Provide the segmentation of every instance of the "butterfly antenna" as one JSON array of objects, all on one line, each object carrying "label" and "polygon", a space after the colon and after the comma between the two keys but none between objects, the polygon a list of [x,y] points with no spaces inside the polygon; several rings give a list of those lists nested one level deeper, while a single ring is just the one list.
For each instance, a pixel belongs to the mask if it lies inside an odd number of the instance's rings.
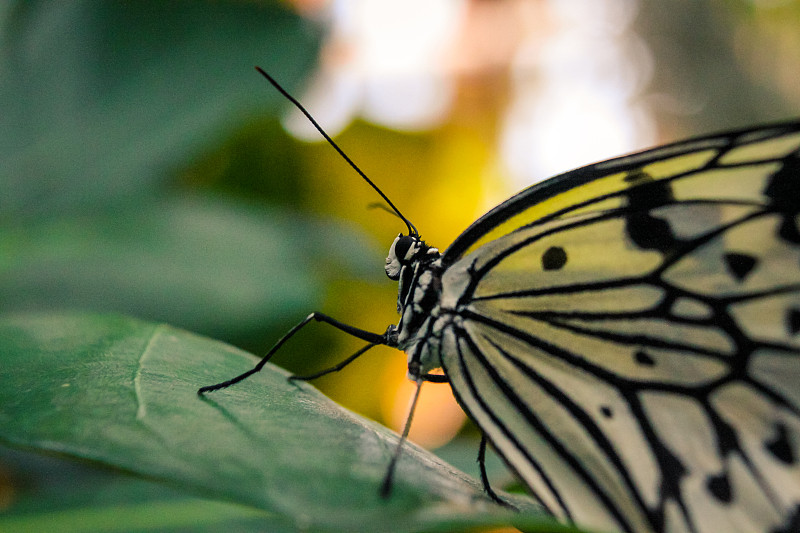
[{"label": "butterfly antenna", "polygon": [[389,497],[391,492],[393,481],[394,473],[396,469],[397,462],[402,452],[402,448],[408,437],[413,417],[418,401],[423,381],[420,377],[416,381],[417,388],[414,395],[402,435],[399,441],[392,457],[381,487],[380,492],[381,497],[385,499]]},{"label": "butterfly antenna", "polygon": [[274,79],[260,67],[256,66],[256,70],[261,74],[287,99],[298,109],[302,112],[315,128],[324,138],[339,154],[383,199],[407,226],[410,235],[414,236],[418,236],[419,234],[416,228],[399,210],[389,199],[344,152],[323,129],[305,108],[292,96]]}]

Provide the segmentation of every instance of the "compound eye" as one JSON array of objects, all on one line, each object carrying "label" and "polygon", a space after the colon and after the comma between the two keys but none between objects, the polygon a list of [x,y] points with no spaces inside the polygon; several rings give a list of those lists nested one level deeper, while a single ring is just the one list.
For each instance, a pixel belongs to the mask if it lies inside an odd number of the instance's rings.
[{"label": "compound eye", "polygon": [[388,277],[395,281],[399,279],[401,269],[401,265],[396,252],[397,246],[400,240],[405,237],[400,233],[395,239],[390,247],[389,253],[385,261],[385,270]]},{"label": "compound eye", "polygon": [[413,253],[409,253],[413,244],[415,243],[415,239],[410,236],[401,236],[395,241],[394,248],[394,253],[401,264],[409,264],[413,256]]}]

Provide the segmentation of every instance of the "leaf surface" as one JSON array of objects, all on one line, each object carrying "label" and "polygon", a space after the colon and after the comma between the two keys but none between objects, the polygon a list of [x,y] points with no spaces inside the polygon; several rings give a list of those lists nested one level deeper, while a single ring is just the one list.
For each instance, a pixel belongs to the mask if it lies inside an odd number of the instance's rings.
[{"label": "leaf surface", "polygon": [[[385,428],[339,407],[308,384],[288,382],[286,372],[272,365],[234,387],[197,397],[196,388],[232,377],[252,367],[255,357],[230,346],[168,326],[108,314],[10,314],[0,319],[0,344],[4,370],[0,375],[0,439],[9,444],[81,458],[162,481],[209,498],[237,502],[274,513],[299,529],[338,531],[377,529],[383,531],[445,531],[484,524],[549,524],[548,530],[563,530],[535,515],[511,513],[491,503],[483,494],[479,483],[414,445],[407,445],[399,462],[393,495],[384,501],[377,492],[398,437]],[[514,503],[527,511],[535,508],[528,499],[515,498]]]}]

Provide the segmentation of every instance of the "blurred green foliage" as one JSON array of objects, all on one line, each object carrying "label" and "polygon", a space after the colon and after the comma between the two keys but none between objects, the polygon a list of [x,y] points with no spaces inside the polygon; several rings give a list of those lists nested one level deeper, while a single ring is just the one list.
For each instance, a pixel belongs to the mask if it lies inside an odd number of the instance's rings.
[{"label": "blurred green foliage", "polygon": [[284,103],[276,92],[264,90],[263,82],[253,71],[254,62],[267,65],[292,90],[315,63],[320,31],[276,3],[180,1],[103,2],[90,0],[64,3],[32,1],[4,3],[0,97],[3,119],[0,134],[0,156],[4,194],[0,206],[5,220],[91,209],[97,205],[116,205],[163,193],[172,175],[248,116],[274,112]]},{"label": "blurred green foliage", "polygon": [[[292,89],[315,63],[320,31],[277,3],[176,1],[110,2],[86,1],[53,4],[49,2],[10,2],[4,6],[0,101],[4,114],[0,136],[0,294],[0,310],[74,308],[116,311],[161,320],[237,342],[269,329],[270,318],[302,310],[319,297],[324,270],[314,259],[332,267],[359,269],[356,234],[326,221],[306,219],[297,224],[278,202],[270,210],[251,201],[230,202],[219,195],[178,186],[176,175],[250,116],[275,115],[284,103],[253,70],[253,63],[266,64]],[[270,169],[276,183],[303,182],[289,158]]]},{"label": "blurred green foliage", "polygon": [[666,3],[655,0],[639,0],[634,27],[654,59],[648,70],[652,78],[644,92],[663,136],[670,140],[701,133],[752,126],[796,117],[800,111],[800,78],[796,74],[794,66],[800,61],[800,32],[796,31],[800,17],[800,3],[791,1],[762,2],[754,0],[708,0],[697,2]]}]

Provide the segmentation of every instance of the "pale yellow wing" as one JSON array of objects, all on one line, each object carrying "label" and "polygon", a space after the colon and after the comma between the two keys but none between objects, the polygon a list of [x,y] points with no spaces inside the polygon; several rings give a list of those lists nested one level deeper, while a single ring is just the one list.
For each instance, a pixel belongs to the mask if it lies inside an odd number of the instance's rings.
[{"label": "pale yellow wing", "polygon": [[442,365],[458,399],[507,462],[553,514],[599,530],[693,532],[798,530],[800,523],[800,358],[800,124],[791,123],[690,141],[581,169],[523,191],[476,222],[444,254],[446,269],[442,279],[442,308],[456,317],[442,334]]}]

